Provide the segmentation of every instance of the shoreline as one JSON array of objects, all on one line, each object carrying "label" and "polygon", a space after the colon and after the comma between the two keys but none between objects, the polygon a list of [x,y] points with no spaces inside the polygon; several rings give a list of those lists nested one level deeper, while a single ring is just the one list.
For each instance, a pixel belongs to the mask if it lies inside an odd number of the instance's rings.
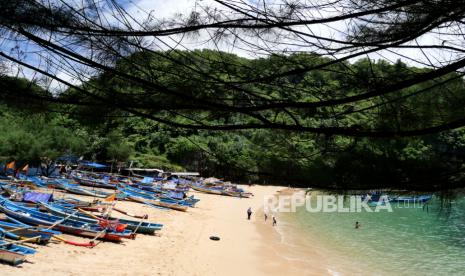
[{"label": "shoreline", "polygon": [[[287,275],[293,273],[290,275],[330,275],[326,267],[324,258],[312,248],[302,248],[296,245],[303,233],[297,233],[295,227],[291,226],[288,218],[286,218],[286,214],[277,215],[277,226],[273,227],[270,214],[266,224],[264,221],[264,209],[262,207],[257,213],[263,220],[256,223],[258,232],[264,240],[262,244],[262,256],[264,264],[262,271],[267,275]],[[291,195],[302,191],[302,189],[285,187],[285,188],[276,192],[275,196],[282,195]],[[289,243],[288,239],[293,239]]]},{"label": "shoreline", "polygon": [[[312,260],[313,265],[286,259],[286,254],[294,249],[283,243],[278,230],[271,226],[271,215],[266,225],[263,221],[263,211],[264,197],[277,195],[279,191],[286,191],[287,187],[279,186],[241,185],[255,195],[251,198],[236,198],[193,192],[201,200],[196,208],[192,208],[187,212],[165,211],[132,202],[118,202],[117,206],[133,213],[150,215],[148,221],[164,223],[164,229],[155,236],[137,235],[136,240],[126,240],[121,244],[103,242],[93,249],[53,243],[47,246],[39,246],[37,254],[28,258],[30,262],[17,267],[1,265],[2,275],[104,275],[267,275],[278,275],[296,273],[307,275],[326,274],[328,272],[318,268],[318,255],[304,255]],[[246,217],[246,211],[250,206],[254,212],[249,222]],[[87,239],[66,235],[66,238],[75,241],[82,241]],[[211,241],[209,236],[219,236],[221,241]],[[278,227],[285,221],[278,216]],[[90,197],[79,197],[89,201]],[[126,217],[115,213],[112,215]],[[55,193],[58,199],[60,193]]]}]

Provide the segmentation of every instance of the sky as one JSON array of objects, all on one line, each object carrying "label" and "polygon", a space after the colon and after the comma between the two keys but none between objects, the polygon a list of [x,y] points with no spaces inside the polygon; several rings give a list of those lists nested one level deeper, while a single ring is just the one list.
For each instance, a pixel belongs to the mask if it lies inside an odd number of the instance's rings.
[{"label": "sky", "polygon": [[[225,9],[220,5],[212,0],[122,0],[128,8],[128,12],[133,15],[138,20],[145,20],[149,14],[158,19],[168,19],[180,14],[187,15],[194,10],[201,11],[203,7],[209,6],[214,8]],[[392,51],[383,51],[371,54],[367,57],[374,59],[384,59],[390,62],[395,62],[398,58],[410,65],[414,66],[423,67],[429,64],[435,65],[439,65],[444,62],[448,62],[456,56],[444,51],[430,50],[420,51],[416,49],[404,49]],[[199,35],[196,39],[183,39],[178,47],[190,49],[207,48],[216,49],[220,46],[220,50],[237,54],[244,57],[253,58],[259,56],[259,53],[254,53],[244,50],[248,46],[237,42],[236,47],[232,47],[230,43],[221,43],[217,46],[210,43],[203,43],[210,37],[204,32]],[[345,32],[347,28],[344,22],[337,22],[333,24],[311,26],[308,30],[307,27],[301,27],[302,31],[309,32],[328,37],[334,37],[344,39]],[[419,38],[415,43],[424,44],[441,44],[444,40],[452,41],[456,38],[448,38],[444,35],[441,36],[428,34]],[[290,41],[282,40],[283,45],[272,45],[277,49],[281,50],[285,49],[291,51],[305,51],[309,49],[305,47],[287,46],[283,43]],[[324,9],[311,13],[316,17],[324,17],[332,14],[334,11]],[[180,41],[180,37],[173,37],[163,41],[171,46],[176,45]],[[278,5],[282,0],[266,0],[267,5]],[[248,2],[255,5],[259,5],[264,0],[249,0]],[[258,45],[262,42],[249,37],[252,43]],[[303,2],[315,3],[308,0]],[[162,45],[160,49],[164,49]]]},{"label": "sky", "polygon": [[[118,0],[119,4],[138,22],[146,22],[148,18],[152,18],[152,23],[160,22],[174,17],[187,16],[193,11],[201,12],[205,7],[224,9],[219,4],[212,0]],[[225,39],[215,44],[210,41],[211,33],[202,30],[196,35],[182,36],[172,36],[160,38],[152,38],[152,49],[157,50],[164,50],[174,47],[181,50],[189,50],[207,48],[225,51],[249,58],[261,57],[265,53],[254,50],[254,46],[264,46],[264,42],[253,36],[247,36],[244,43],[236,39],[234,45],[231,39]],[[384,59],[390,62],[400,59],[408,64],[421,67],[427,64],[439,65],[443,62],[447,62],[457,57],[444,51],[430,50],[421,51],[414,49],[408,50],[384,51],[367,56],[373,59]],[[24,59],[33,64],[38,64],[51,70],[40,56],[39,48],[32,44],[23,42],[17,46],[5,39],[0,46],[0,50],[21,55]],[[315,25],[308,27],[299,27],[301,31],[329,37],[344,39],[344,34],[347,27],[343,21],[331,24],[323,25]],[[307,45],[297,46],[290,46],[285,44],[292,41],[288,39],[283,39],[273,42],[268,42],[267,45],[278,51],[306,51],[313,49]],[[450,38],[430,35],[424,35],[416,42],[422,44],[440,44]],[[78,84],[82,81],[70,72],[55,70],[55,74],[71,83]],[[36,76],[31,70],[18,70],[19,66],[11,73],[30,78]],[[331,14],[331,10],[319,10],[312,12],[312,16],[323,17]],[[106,13],[109,24],[117,25],[119,18]],[[58,90],[66,88],[53,80],[51,86],[52,90]],[[283,0],[267,0],[267,4],[278,3]],[[86,72],[79,77],[88,77],[93,72]],[[79,4],[80,0],[69,0],[70,3]],[[253,4],[259,4],[258,0],[249,0]],[[134,28],[141,28],[133,22]]]}]

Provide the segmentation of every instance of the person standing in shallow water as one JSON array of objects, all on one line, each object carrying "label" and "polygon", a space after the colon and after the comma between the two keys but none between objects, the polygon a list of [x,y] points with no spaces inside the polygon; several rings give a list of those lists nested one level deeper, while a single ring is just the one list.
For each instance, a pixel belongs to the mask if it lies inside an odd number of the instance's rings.
[{"label": "person standing in shallow water", "polygon": [[355,224],[355,229],[359,229],[361,226],[361,225],[357,220]]},{"label": "person standing in shallow water", "polygon": [[252,213],[251,207],[249,207],[247,211],[248,220],[250,220]]}]

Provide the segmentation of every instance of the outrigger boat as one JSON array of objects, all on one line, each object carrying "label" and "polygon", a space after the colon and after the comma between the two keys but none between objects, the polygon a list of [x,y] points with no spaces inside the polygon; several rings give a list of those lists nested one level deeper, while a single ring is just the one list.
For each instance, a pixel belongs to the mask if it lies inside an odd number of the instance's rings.
[{"label": "outrigger boat", "polygon": [[109,193],[97,190],[90,190],[79,186],[79,185],[67,183],[59,183],[56,187],[60,189],[62,189],[70,193],[81,195],[91,196],[94,197],[105,198],[111,195],[111,193]]},{"label": "outrigger boat", "polygon": [[15,240],[28,240],[28,242],[36,243],[41,244],[47,244],[54,235],[60,235],[61,232],[33,227],[24,224],[20,224],[8,221],[4,221],[0,220],[0,232],[4,233],[5,237]]},{"label": "outrigger boat", "polygon": [[92,224],[74,220],[68,218],[64,218],[44,213],[25,207],[19,206],[8,200],[4,199],[0,199],[0,211],[26,224],[44,226],[49,226],[56,230],[63,232],[86,237],[103,239],[104,240],[116,242],[120,242],[122,238],[134,238],[135,236],[131,231],[123,229],[113,229],[96,224]]},{"label": "outrigger boat", "polygon": [[24,240],[28,242],[33,243],[41,244],[40,236],[37,236],[28,238],[20,236],[12,232],[10,232],[0,227],[0,236],[3,237],[7,238],[11,240],[19,241],[20,240]]},{"label": "outrigger boat", "polygon": [[409,196],[394,196],[382,194],[378,192],[374,192],[376,193],[373,193],[362,196],[362,200],[367,201],[369,206],[374,206],[383,205],[387,203],[405,203],[409,204],[420,203],[425,203],[432,199],[432,195]]},{"label": "outrigger boat", "polygon": [[432,195],[423,195],[419,196],[400,196],[391,198],[390,202],[399,203],[424,203],[432,199]]},{"label": "outrigger boat", "polygon": [[[101,212],[112,203],[106,202],[102,202],[98,200],[94,200],[93,202],[84,201],[74,198],[68,197],[58,200],[54,200],[53,204],[58,204],[62,206],[70,209],[74,209],[79,208],[86,211],[95,212]],[[112,210],[117,212],[132,217],[140,219],[147,219],[149,215],[137,215],[112,206]],[[124,194],[117,194],[115,198],[120,198]]]},{"label": "outrigger boat", "polygon": [[23,263],[28,255],[31,255],[37,253],[34,249],[16,244],[16,242],[10,242],[3,239],[0,239],[0,261],[2,261],[8,263],[12,265],[17,265]]},{"label": "outrigger boat", "polygon": [[194,207],[195,203],[197,203],[200,199],[196,199],[192,196],[185,199],[177,199],[170,197],[165,194],[160,194],[140,189],[126,185],[122,185],[120,186],[124,189],[132,192],[143,197],[150,197],[155,199],[159,199],[162,202],[166,203],[183,205],[191,207]]},{"label": "outrigger boat", "polygon": [[164,189],[160,187],[156,186],[134,185],[127,185],[119,184],[125,188],[134,190],[140,193],[145,193],[154,196],[167,199],[174,200],[183,200],[188,201],[194,205],[199,201],[199,199],[195,199],[194,196],[187,197],[187,190],[183,189]]},{"label": "outrigger boat", "polygon": [[126,195],[127,198],[132,201],[156,206],[185,212],[189,207],[186,205],[181,205],[176,203],[172,203],[164,202],[159,199],[149,196],[133,192],[133,191],[126,189],[122,188],[118,188],[120,192],[121,192]]},{"label": "outrigger boat", "polygon": [[107,183],[102,180],[87,179],[76,177],[74,177],[74,180],[81,185],[86,186],[99,188],[112,189],[117,189],[117,185],[111,183]]},{"label": "outrigger boat", "polygon": [[217,189],[212,189],[204,187],[199,185],[191,184],[191,188],[197,191],[198,191],[206,193],[219,195],[223,195],[223,192],[221,190]]},{"label": "outrigger boat", "polygon": [[78,199],[70,197],[65,197],[67,198],[60,199],[56,199],[52,202],[65,206],[68,206],[74,208],[82,208],[97,209],[101,209],[111,204],[109,203],[105,203],[97,200],[92,202],[85,201]]},{"label": "outrigger boat", "polygon": [[216,186],[211,186],[209,187],[205,185],[191,184],[191,188],[197,191],[212,194],[228,196],[237,197],[243,197],[247,198],[251,196],[253,194],[243,191],[243,190],[236,187],[230,186],[222,186],[224,185]]},{"label": "outrigger boat", "polygon": [[41,205],[44,206],[47,211],[54,215],[61,217],[68,217],[68,216],[72,219],[88,223],[94,224],[105,223],[109,224],[113,223],[117,223],[126,225],[126,229],[128,229],[137,233],[148,234],[154,234],[154,231],[161,230],[163,226],[162,224],[131,220],[115,218],[110,217],[106,219],[93,215],[84,211],[80,211],[80,213],[75,213],[75,210],[56,204],[51,205],[42,203]]}]

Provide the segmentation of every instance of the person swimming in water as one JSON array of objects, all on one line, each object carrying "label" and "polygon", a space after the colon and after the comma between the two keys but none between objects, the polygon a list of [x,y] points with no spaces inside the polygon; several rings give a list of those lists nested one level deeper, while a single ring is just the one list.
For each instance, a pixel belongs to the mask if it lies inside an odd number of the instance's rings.
[{"label": "person swimming in water", "polygon": [[359,229],[361,226],[361,225],[357,220],[355,224],[355,229]]}]

